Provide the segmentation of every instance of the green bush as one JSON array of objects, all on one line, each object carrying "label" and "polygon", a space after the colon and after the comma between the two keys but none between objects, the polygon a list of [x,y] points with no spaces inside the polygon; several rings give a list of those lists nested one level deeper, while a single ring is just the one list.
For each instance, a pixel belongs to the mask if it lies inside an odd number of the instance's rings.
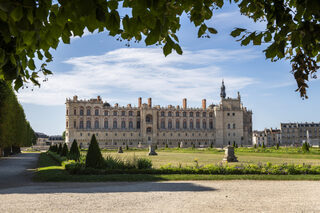
[{"label": "green bush", "polygon": [[264,145],[264,141],[262,144],[262,148],[266,148],[265,143]]},{"label": "green bush", "polygon": [[276,144],[276,148],[278,151],[279,147],[279,143]]},{"label": "green bush", "polygon": [[150,159],[144,158],[138,158],[137,162],[137,166],[138,168],[136,169],[151,169],[152,167],[152,161]]},{"label": "green bush", "polygon": [[65,142],[64,144],[60,155],[64,157],[67,157],[69,152],[68,149],[67,145]]},{"label": "green bush", "polygon": [[302,151],[305,152],[309,152],[310,150],[309,151],[309,146],[307,142],[304,142],[302,146]]},{"label": "green bush", "polygon": [[255,145],[254,143],[254,149],[258,148],[257,147],[256,143]]},{"label": "green bush", "polygon": [[91,140],[86,157],[86,164],[85,162],[86,167],[96,168],[100,168],[103,166],[104,162],[103,158],[102,157],[100,149],[95,136],[93,133]]},{"label": "green bush", "polygon": [[168,148],[168,144],[166,142],[165,147],[166,148]]},{"label": "green bush", "polygon": [[58,147],[57,154],[61,155],[62,151],[62,144],[60,143]]},{"label": "green bush", "polygon": [[76,139],[74,139],[73,143],[72,143],[68,157],[70,157],[68,158],[72,160],[79,161],[80,159],[80,153],[77,143]]}]

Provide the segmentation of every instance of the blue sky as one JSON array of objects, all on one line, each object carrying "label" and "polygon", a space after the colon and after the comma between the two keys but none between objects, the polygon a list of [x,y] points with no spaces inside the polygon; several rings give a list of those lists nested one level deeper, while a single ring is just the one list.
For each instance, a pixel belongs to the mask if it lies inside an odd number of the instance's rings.
[{"label": "blue sky", "polygon": [[235,98],[238,90],[241,94],[243,105],[253,111],[253,128],[260,130],[266,127],[279,127],[281,122],[320,122],[320,115],[318,110],[320,103],[320,96],[317,92],[320,88],[320,84],[318,80],[309,81],[308,100],[302,100],[297,92],[295,92],[296,86],[293,76],[290,72],[291,68],[289,61],[270,62],[266,60],[262,51],[266,46],[253,46],[241,47],[239,42],[229,35],[234,27],[242,27],[250,29],[263,29],[265,23],[255,23],[240,14],[234,5],[226,5],[223,9],[215,12],[214,18],[206,23],[216,28],[219,33],[208,38],[197,38],[197,31],[187,18],[183,17],[181,21],[182,25],[178,35],[184,54],[180,56],[174,53],[166,57],[162,53],[161,47],[146,47],[144,42],[137,43],[131,42],[131,47],[126,47],[124,42],[120,42],[106,33],[87,33],[81,38],[73,38],[70,45],[60,44],[57,50],[53,51],[54,61],[49,64],[49,69],[53,71],[55,75],[49,76],[48,82],[43,82],[40,89],[31,87],[19,91],[18,97],[24,108],[27,118],[35,131],[42,132],[50,135],[61,134],[65,127],[65,99],[77,94],[80,99],[94,98],[98,95],[113,105],[117,103],[122,105],[132,104],[137,106],[137,98],[141,96],[145,102],[148,97],[153,97],[153,104],[165,105],[182,105],[182,98],[188,98],[188,106],[201,107],[201,99],[206,98],[208,104],[212,103],[219,104],[219,91],[221,80],[225,80],[227,96]]}]

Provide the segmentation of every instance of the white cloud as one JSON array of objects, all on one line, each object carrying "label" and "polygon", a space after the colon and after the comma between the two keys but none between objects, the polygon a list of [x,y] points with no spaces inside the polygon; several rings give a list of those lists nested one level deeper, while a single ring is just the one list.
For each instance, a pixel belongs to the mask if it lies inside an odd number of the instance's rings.
[{"label": "white cloud", "polygon": [[249,85],[254,83],[254,78],[234,76],[227,70],[221,70],[220,66],[225,63],[239,62],[256,58],[258,54],[248,49],[234,50],[211,49],[195,51],[185,51],[182,56],[174,54],[164,57],[161,48],[123,48],[108,52],[103,55],[77,57],[68,59],[65,63],[72,65],[72,69],[64,72],[58,72],[49,77],[49,81],[43,82],[40,89],[37,88],[33,91],[27,90],[23,90],[18,94],[19,100],[25,103],[30,103],[42,105],[63,105],[66,97],[71,97],[76,94],[81,98],[91,98],[101,95],[103,99],[113,103],[117,102],[121,104],[136,103],[137,97],[142,96],[153,97],[155,104],[159,103],[175,104],[185,97],[192,101],[199,101],[203,98],[213,98],[214,95],[218,95],[221,83],[221,79],[224,78],[227,85],[228,92],[232,91],[234,92]]}]

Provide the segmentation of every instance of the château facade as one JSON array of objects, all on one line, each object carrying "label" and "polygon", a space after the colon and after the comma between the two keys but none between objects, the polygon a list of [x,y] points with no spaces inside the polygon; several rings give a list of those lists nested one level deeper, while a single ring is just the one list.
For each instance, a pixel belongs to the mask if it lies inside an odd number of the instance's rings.
[{"label": "ch\u00e2teau facade", "polygon": [[96,99],[84,100],[79,100],[76,95],[71,99],[66,99],[66,142],[70,144],[75,138],[82,148],[88,147],[92,134],[95,134],[100,147],[103,148],[116,148],[120,146],[139,147],[147,147],[151,142],[159,147],[207,147],[211,146],[216,147],[222,147],[235,142],[239,145],[252,145],[252,111],[246,109],[241,102],[241,98],[239,92],[237,98],[226,98],[225,87],[222,81],[221,92],[221,102],[217,105],[211,105],[207,106],[206,99],[202,99],[202,108],[192,108],[187,106],[187,99],[183,99],[182,107],[169,105],[166,108],[159,105],[152,105],[152,99],[148,98],[148,103],[142,103],[142,97],[138,98],[138,105],[136,108],[129,103],[126,107],[117,105],[111,106],[108,102],[103,102],[99,95]]}]

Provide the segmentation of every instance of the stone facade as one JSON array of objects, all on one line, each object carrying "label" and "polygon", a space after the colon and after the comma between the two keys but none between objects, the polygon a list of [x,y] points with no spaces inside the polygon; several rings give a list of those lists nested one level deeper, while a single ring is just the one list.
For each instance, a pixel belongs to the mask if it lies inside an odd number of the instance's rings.
[{"label": "stone facade", "polygon": [[280,146],[281,144],[281,132],[279,129],[275,129],[269,128],[271,129],[265,129],[262,131],[253,131],[253,138],[252,140],[253,144],[260,145],[258,144],[262,145],[263,143],[267,146],[275,146],[278,142]]},{"label": "stone facade", "polygon": [[130,147],[147,147],[151,142],[160,147],[168,146],[169,147],[190,147],[194,145],[196,147],[209,147],[211,144],[215,147],[222,147],[235,142],[239,145],[252,145],[252,111],[248,110],[242,105],[239,92],[237,98],[226,98],[224,83],[221,88],[221,102],[217,105],[210,105],[207,107],[205,99],[202,99],[202,108],[191,108],[187,106],[187,99],[183,99],[182,107],[170,105],[166,107],[156,106],[152,106],[152,99],[148,97],[148,103],[142,103],[142,98],[138,98],[138,104],[137,108],[129,104],[125,107],[117,104],[113,106],[106,102],[103,102],[99,95],[96,99],[84,100],[79,100],[77,96],[66,100],[66,142],[70,143],[76,138],[81,147],[88,147],[92,134],[95,134],[101,148],[114,148],[127,145]]},{"label": "stone facade", "polygon": [[282,144],[285,145],[300,145],[305,141],[307,141],[307,131],[309,135],[309,141],[311,142],[316,141],[317,144],[320,139],[320,123],[309,123],[305,122],[307,123],[281,123],[281,136]]}]

